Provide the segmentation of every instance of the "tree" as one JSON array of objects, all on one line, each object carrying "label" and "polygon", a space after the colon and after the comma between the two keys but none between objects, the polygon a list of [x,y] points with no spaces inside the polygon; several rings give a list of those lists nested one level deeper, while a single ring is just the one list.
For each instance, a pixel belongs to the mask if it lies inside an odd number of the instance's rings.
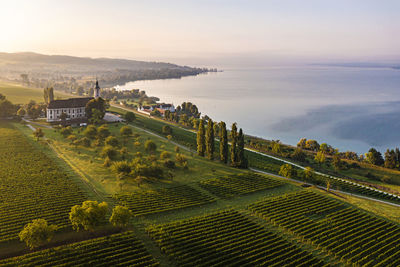
[{"label": "tree", "polygon": [[221,121],[220,124],[220,160],[226,164],[228,160],[228,142],[226,126],[225,122]]},{"label": "tree", "polygon": [[145,150],[151,153],[155,152],[157,148],[156,144],[151,140],[147,140],[145,143],[144,148],[145,146]]},{"label": "tree", "polygon": [[112,225],[116,227],[124,227],[128,225],[130,220],[132,216],[132,212],[126,207],[118,205],[116,206],[115,206],[112,212],[112,214],[109,220]]},{"label": "tree", "polygon": [[108,109],[108,104],[105,100],[100,97],[91,100],[86,104],[86,108],[85,109],[86,115],[88,118],[90,122],[97,122],[98,120],[102,120],[105,114],[107,107]]},{"label": "tree", "polygon": [[102,149],[101,156],[104,158],[112,160],[115,159],[118,153],[117,152],[113,147],[109,146],[106,146]]},{"label": "tree", "polygon": [[101,111],[97,109],[93,109],[92,112],[91,117],[88,119],[91,124],[97,124],[97,125],[102,123],[103,121],[104,115]]},{"label": "tree", "polygon": [[[4,97],[1,97],[4,99],[0,99],[0,118],[2,117],[6,118],[16,114],[18,108],[19,107],[13,104]],[[36,118],[39,116],[40,112],[40,110],[38,115],[37,113],[37,117],[34,118]],[[36,116],[36,113],[35,114]]]},{"label": "tree", "polygon": [[321,151],[319,151],[314,158],[314,159],[319,165],[324,163],[326,158],[324,153]]},{"label": "tree", "polygon": [[275,154],[281,154],[282,152],[282,146],[280,142],[274,141],[272,143],[272,152]]},{"label": "tree", "polygon": [[128,123],[129,123],[133,122],[136,118],[135,114],[132,112],[127,112],[124,116],[125,121]]},{"label": "tree", "polygon": [[305,146],[306,149],[314,151],[318,151],[320,146],[317,141],[313,140],[309,139],[311,140],[307,140]]},{"label": "tree", "polygon": [[183,165],[187,164],[187,160],[186,158],[183,154],[179,153],[177,153],[175,157],[175,159],[180,165],[185,166]]},{"label": "tree", "polygon": [[105,140],[105,144],[112,147],[117,147],[119,144],[119,142],[117,138],[113,136],[108,136]]},{"label": "tree", "polygon": [[126,141],[129,137],[130,136],[134,133],[133,132],[131,128],[132,127],[127,126],[123,126],[122,128],[121,126],[120,133],[122,137],[123,137],[125,142],[126,142]]},{"label": "tree", "polygon": [[36,138],[38,142],[40,139],[40,138],[44,137],[44,133],[41,128],[36,128],[36,129],[33,134]]},{"label": "tree", "polygon": [[368,153],[365,154],[365,158],[367,162],[371,164],[380,166],[384,164],[384,161],[381,153],[374,148],[371,148]]},{"label": "tree", "polygon": [[204,157],[206,148],[205,140],[205,136],[204,121],[202,118],[199,123],[199,125],[197,133],[197,149],[198,155]]},{"label": "tree", "polygon": [[232,124],[231,135],[231,151],[230,155],[231,165],[234,166],[236,165],[237,159],[237,130],[236,123],[234,123]]},{"label": "tree", "polygon": [[84,136],[85,136],[90,139],[92,139],[92,140],[96,138],[97,134],[97,128],[93,125],[89,125],[83,132]]},{"label": "tree", "polygon": [[206,133],[206,149],[207,157],[212,160],[214,159],[215,144],[214,131],[214,124],[212,120],[210,118],[208,121]]},{"label": "tree", "polygon": [[105,221],[105,217],[108,210],[108,206],[106,202],[99,203],[96,201],[85,201],[80,205],[76,205],[71,208],[71,212],[69,214],[69,218],[73,227],[73,229],[79,231],[80,227],[82,227],[86,230],[94,231],[94,229]]},{"label": "tree", "polygon": [[71,135],[73,131],[71,127],[69,126],[65,128],[63,128],[61,129],[60,134],[63,135],[64,139],[65,138],[70,135]]},{"label": "tree", "polygon": [[297,147],[299,148],[296,148],[294,152],[291,154],[291,158],[292,158],[297,161],[304,162],[306,158],[306,155],[301,148]]},{"label": "tree", "polygon": [[69,116],[65,113],[63,111],[60,115],[61,125],[64,126],[66,125],[66,121],[68,117]]},{"label": "tree", "polygon": [[293,169],[292,165],[288,164],[285,164],[280,167],[279,175],[283,176],[287,178],[292,178],[296,175],[296,171]]},{"label": "tree", "polygon": [[297,144],[297,147],[304,149],[306,148],[306,143],[307,139],[305,138],[301,138]]},{"label": "tree", "polygon": [[25,116],[26,112],[24,108],[22,108],[22,107],[18,109],[17,114],[17,115],[21,117]]},{"label": "tree", "polygon": [[48,88],[44,88],[44,102],[47,104],[54,100],[54,91],[52,87],[46,87]]},{"label": "tree", "polygon": [[237,138],[237,161],[236,165],[240,168],[247,168],[248,166],[248,162],[246,156],[245,158],[244,139],[244,135],[242,129],[241,127]]},{"label": "tree", "polygon": [[112,170],[116,172],[117,173],[119,178],[122,178],[128,176],[132,170],[131,165],[126,161],[117,161],[119,162],[114,162],[111,166]]},{"label": "tree", "polygon": [[384,167],[389,168],[393,169],[396,168],[398,162],[397,162],[396,158],[396,154],[394,150],[391,150],[387,149],[387,150],[384,155],[385,155]]},{"label": "tree", "polygon": [[319,151],[324,152],[322,153],[327,153],[328,151],[328,144],[326,143],[322,143],[321,145],[320,143]]},{"label": "tree", "polygon": [[107,126],[108,125],[100,125],[102,126],[98,127],[97,131],[97,135],[100,139],[104,139],[110,135],[110,132]]},{"label": "tree", "polygon": [[166,125],[162,127],[162,133],[165,135],[172,135],[172,128],[168,125]]},{"label": "tree", "polygon": [[311,167],[305,167],[305,169],[303,171],[303,178],[306,178],[304,179],[308,180],[312,179],[314,171]]},{"label": "tree", "polygon": [[22,231],[18,234],[21,241],[25,242],[27,246],[31,249],[41,246],[50,241],[58,227],[55,225],[49,225],[45,219],[35,219],[30,223],[26,224]]},{"label": "tree", "polygon": [[343,163],[339,156],[338,155],[334,155],[332,159],[332,164],[335,170],[338,171],[342,169],[343,167]]}]

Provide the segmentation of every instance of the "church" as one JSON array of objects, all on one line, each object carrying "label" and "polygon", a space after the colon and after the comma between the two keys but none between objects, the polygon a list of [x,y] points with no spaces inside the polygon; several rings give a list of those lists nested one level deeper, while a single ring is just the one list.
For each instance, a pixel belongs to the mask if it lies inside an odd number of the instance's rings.
[{"label": "church", "polygon": [[47,122],[57,122],[62,121],[60,117],[63,112],[67,115],[67,119],[68,124],[74,124],[87,123],[86,110],[85,112],[86,104],[91,100],[100,97],[100,89],[97,79],[96,84],[94,91],[94,97],[73,98],[61,100],[53,100],[49,102],[46,113],[47,117]]}]

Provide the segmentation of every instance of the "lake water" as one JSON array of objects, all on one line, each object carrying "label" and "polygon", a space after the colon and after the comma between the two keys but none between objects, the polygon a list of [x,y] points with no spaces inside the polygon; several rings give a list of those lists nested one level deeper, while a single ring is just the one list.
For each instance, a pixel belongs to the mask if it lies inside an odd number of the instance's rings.
[{"label": "lake water", "polygon": [[372,146],[382,151],[400,145],[400,70],[386,69],[304,66],[306,67],[274,67],[259,69],[227,69],[222,72],[203,74],[198,76],[179,79],[144,81],[131,82],[119,87],[121,89],[131,89],[138,88],[146,91],[148,95],[160,97],[161,101],[177,105],[187,101],[195,103],[203,113],[218,121],[223,120],[229,125],[235,121],[248,134],[275,140],[294,145],[303,137],[315,139],[319,142],[327,142],[341,151],[350,150],[363,154]]}]

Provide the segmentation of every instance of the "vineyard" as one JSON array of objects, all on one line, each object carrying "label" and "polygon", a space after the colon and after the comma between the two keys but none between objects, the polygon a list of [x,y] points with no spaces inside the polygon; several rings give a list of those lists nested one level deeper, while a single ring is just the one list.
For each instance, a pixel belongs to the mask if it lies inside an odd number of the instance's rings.
[{"label": "vineyard", "polygon": [[282,266],[288,264],[295,266],[321,266],[325,263],[320,259],[316,258],[310,253],[301,249],[267,230],[236,211],[224,211],[205,216],[195,217],[187,220],[151,227],[147,229],[150,235],[160,247],[163,253],[176,261],[178,266]]},{"label": "vineyard", "polygon": [[309,241],[347,263],[369,266],[400,266],[400,226],[356,209],[347,207],[339,201],[308,191],[303,191],[299,193],[294,193],[276,198],[266,200],[250,205],[249,209],[255,214]]},{"label": "vineyard", "polygon": [[259,174],[253,173],[247,173],[245,174],[241,174],[209,179],[208,180],[200,181],[199,184],[202,188],[221,198],[229,198],[262,190],[274,188],[279,186],[284,183]]},{"label": "vineyard", "polygon": [[[400,198],[386,193],[377,191],[372,188],[364,186],[354,183],[345,180],[332,178],[328,176],[323,175],[314,173],[312,177],[307,178],[300,174],[300,168],[294,167],[298,172],[298,176],[292,178],[313,184],[318,185],[326,187],[329,182],[331,188],[334,189],[356,194],[392,202],[400,203]],[[250,166],[258,169],[277,174],[279,173],[280,168],[284,163],[280,161],[270,158],[265,157],[257,154],[253,152],[246,151],[249,158],[249,162]]]},{"label": "vineyard", "polygon": [[45,219],[50,223],[55,224],[61,228],[69,227],[69,223],[68,214],[72,206],[79,204],[83,201],[87,200],[86,194],[75,184],[71,181],[67,175],[59,169],[53,161],[43,153],[39,151],[18,131],[8,124],[0,122],[0,188],[1,192],[0,197],[0,242],[16,239],[23,226],[34,219],[41,218]]},{"label": "vineyard", "polygon": [[144,215],[161,212],[178,209],[200,205],[210,203],[215,201],[214,199],[203,194],[190,186],[184,185],[176,187],[145,191],[131,194],[117,194],[112,197],[123,205],[127,206],[133,213],[136,216]]},{"label": "vineyard", "polygon": [[0,266],[101,266],[158,266],[158,264],[132,232],[122,233],[71,244],[44,250],[5,260],[0,261]]}]

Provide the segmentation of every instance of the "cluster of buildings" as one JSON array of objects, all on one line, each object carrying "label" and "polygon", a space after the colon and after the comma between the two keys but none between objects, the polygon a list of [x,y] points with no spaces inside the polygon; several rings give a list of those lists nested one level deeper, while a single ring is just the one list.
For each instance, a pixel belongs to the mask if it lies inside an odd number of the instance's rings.
[{"label": "cluster of buildings", "polygon": [[175,108],[173,104],[156,104],[158,105],[150,106],[142,106],[137,110],[140,112],[147,115],[150,115],[151,112],[155,110],[158,110],[163,117],[165,113],[165,111],[175,112]]},{"label": "cluster of buildings", "polygon": [[[95,99],[100,97],[100,89],[97,79],[93,97],[89,97],[73,98],[61,100],[53,100],[49,102],[46,111],[47,122],[53,122],[53,123],[61,121],[61,114],[66,114],[66,120],[67,124],[72,125],[79,125],[86,124],[88,120],[86,113],[86,105],[90,100]],[[166,104],[164,103],[151,106],[141,106],[138,111],[144,114],[149,115],[153,110],[158,110],[163,117],[166,111],[175,112],[175,108],[173,104]]]}]

